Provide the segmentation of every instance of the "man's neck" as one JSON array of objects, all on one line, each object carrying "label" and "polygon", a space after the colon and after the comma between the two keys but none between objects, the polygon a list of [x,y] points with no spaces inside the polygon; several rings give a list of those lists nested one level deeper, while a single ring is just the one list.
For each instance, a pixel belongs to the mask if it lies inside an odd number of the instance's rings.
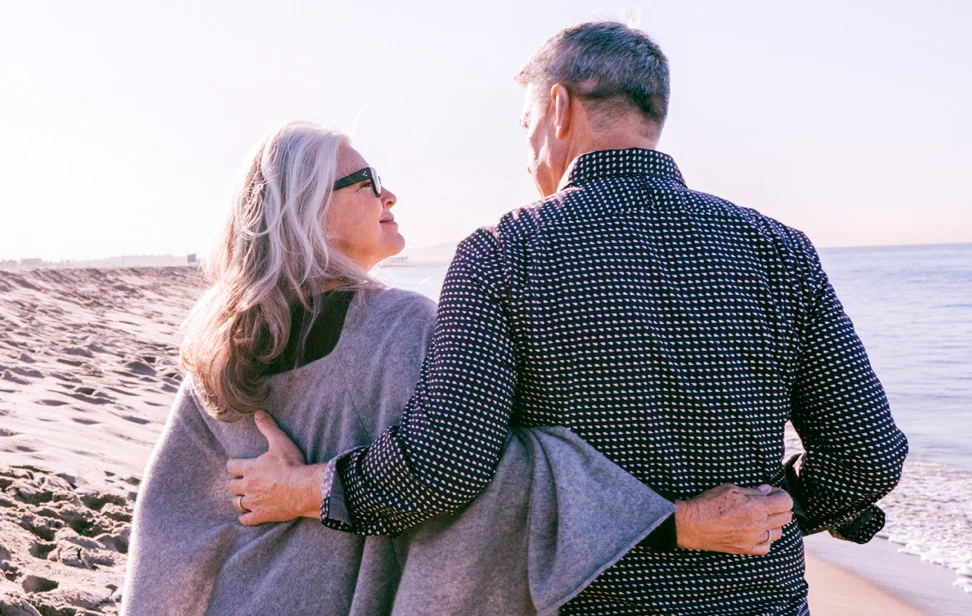
[{"label": "man's neck", "polygon": [[615,131],[608,134],[593,135],[588,139],[581,140],[572,145],[568,153],[567,161],[572,162],[580,156],[593,152],[607,150],[620,150],[636,148],[654,150],[657,146],[658,139],[621,131]]}]

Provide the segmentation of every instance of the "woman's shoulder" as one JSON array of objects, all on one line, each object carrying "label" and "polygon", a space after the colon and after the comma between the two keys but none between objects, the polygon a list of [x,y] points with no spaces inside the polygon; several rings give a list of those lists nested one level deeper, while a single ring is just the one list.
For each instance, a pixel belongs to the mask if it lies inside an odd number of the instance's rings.
[{"label": "woman's shoulder", "polygon": [[364,299],[366,310],[370,316],[396,320],[404,320],[429,324],[434,322],[437,304],[429,298],[414,292],[397,288],[383,288],[381,289],[370,289],[365,292]]}]

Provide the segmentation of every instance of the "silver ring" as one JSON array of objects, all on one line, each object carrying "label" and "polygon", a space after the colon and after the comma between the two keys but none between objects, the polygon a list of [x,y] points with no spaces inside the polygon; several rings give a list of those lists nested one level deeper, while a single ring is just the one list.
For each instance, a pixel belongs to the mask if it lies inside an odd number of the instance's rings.
[{"label": "silver ring", "polygon": [[233,502],[236,509],[242,513],[248,513],[252,511],[244,507],[242,503],[243,495],[237,495]]},{"label": "silver ring", "polygon": [[768,536],[766,542],[767,543],[772,543],[773,539],[773,533],[772,529],[768,529]]}]

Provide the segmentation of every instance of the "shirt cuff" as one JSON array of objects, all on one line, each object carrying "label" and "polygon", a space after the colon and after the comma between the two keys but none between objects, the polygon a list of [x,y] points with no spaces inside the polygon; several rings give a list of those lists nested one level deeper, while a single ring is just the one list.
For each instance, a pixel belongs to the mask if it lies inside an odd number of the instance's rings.
[{"label": "shirt cuff", "polygon": [[320,513],[321,524],[337,530],[349,531],[352,527],[349,513],[347,509],[344,497],[344,488],[340,475],[337,471],[337,464],[338,458],[334,458],[326,464],[322,478],[322,499]]},{"label": "shirt cuff", "polygon": [[806,513],[806,503],[801,480],[794,466],[802,454],[798,454],[791,457],[785,465],[785,478],[783,487],[790,495],[794,502],[793,513],[803,536],[807,536],[826,530],[835,538],[861,544],[869,542],[885,525],[885,514],[877,505],[869,505],[862,511],[858,509],[850,513],[843,518],[829,523],[818,519],[813,519]]},{"label": "shirt cuff", "polygon": [[662,551],[666,552],[675,550],[677,546],[677,537],[675,519],[675,514],[672,513],[639,544],[655,551]]}]

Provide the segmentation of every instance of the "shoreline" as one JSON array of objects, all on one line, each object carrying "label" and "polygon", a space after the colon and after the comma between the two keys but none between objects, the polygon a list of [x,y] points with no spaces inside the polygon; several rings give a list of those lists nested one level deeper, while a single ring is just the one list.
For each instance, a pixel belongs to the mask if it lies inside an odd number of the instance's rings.
[{"label": "shoreline", "polygon": [[846,614],[904,615],[961,616],[972,613],[972,595],[953,585],[956,578],[954,570],[924,561],[916,556],[900,552],[899,546],[881,538],[875,538],[869,544],[859,545],[834,539],[824,532],[805,539],[807,558],[807,578],[810,585],[811,613],[815,616]]}]

